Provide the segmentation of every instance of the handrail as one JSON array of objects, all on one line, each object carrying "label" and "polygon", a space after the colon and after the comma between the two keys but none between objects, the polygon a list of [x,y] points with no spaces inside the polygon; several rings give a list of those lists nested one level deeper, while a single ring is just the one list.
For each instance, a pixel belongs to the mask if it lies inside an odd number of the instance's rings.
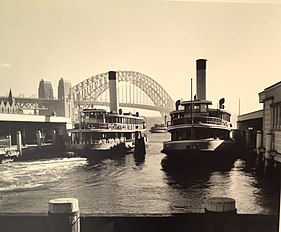
[{"label": "handrail", "polygon": [[[230,126],[230,122],[227,121],[220,118],[214,117],[194,117],[193,120],[193,124],[210,124],[215,125]],[[182,117],[184,118],[175,119],[170,122],[171,127],[173,125],[187,124],[191,124],[191,117]]]},{"label": "handrail", "polygon": [[11,138],[6,138],[8,139],[0,139],[0,147],[4,148],[12,146],[11,145]]},{"label": "handrail", "polygon": [[139,129],[137,128],[145,129],[145,125],[141,124],[133,124],[115,123],[89,123],[82,125],[81,129]]}]

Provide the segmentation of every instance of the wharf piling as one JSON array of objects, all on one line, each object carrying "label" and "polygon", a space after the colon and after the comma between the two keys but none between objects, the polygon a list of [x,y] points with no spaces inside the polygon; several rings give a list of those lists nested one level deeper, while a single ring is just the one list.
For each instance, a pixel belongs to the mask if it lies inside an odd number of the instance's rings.
[{"label": "wharf piling", "polygon": [[31,144],[23,144],[23,139],[22,131],[17,131],[16,138],[16,144],[11,144],[11,137],[8,137],[4,142],[0,150],[0,165],[4,160],[15,161],[23,161],[41,159],[51,158],[68,157],[68,155],[64,153],[65,149],[64,142],[63,144],[58,142],[57,141],[56,131],[53,132],[50,142],[45,143],[44,138],[42,135],[41,131],[38,130],[35,135],[36,140]]},{"label": "wharf piling", "polygon": [[37,130],[39,131],[36,131],[36,140],[38,148],[41,148],[42,143],[41,145],[42,140],[41,142],[42,139],[40,138],[42,138],[41,131]]},{"label": "wharf piling", "polygon": [[272,159],[271,155],[272,145],[272,134],[273,133],[269,132],[267,134],[266,140],[266,144],[264,157],[265,159],[264,167],[264,171],[265,173],[269,172],[269,171],[272,166]]},{"label": "wharf piling", "polygon": [[145,139],[144,135],[139,132],[136,132],[135,135],[135,144],[134,155],[139,156],[144,156],[146,153],[145,143]]},{"label": "wharf piling", "polygon": [[237,211],[235,205],[235,200],[231,198],[225,197],[213,197],[208,199],[207,198],[205,212],[210,217],[207,217],[207,224],[206,228],[207,228],[206,232],[219,232],[234,231],[232,232],[240,231],[237,222],[235,221],[233,216],[236,215]]},{"label": "wharf piling", "polygon": [[[257,170],[261,171],[267,174],[273,173],[276,168],[280,165],[281,159],[281,155],[276,150],[276,145],[274,147],[274,134],[270,131],[265,133],[260,130],[255,131],[253,130],[238,130],[236,129],[232,131],[232,137],[236,142],[237,146],[239,147],[241,158],[245,158],[247,160],[251,160],[255,161]],[[276,144],[276,140],[275,143]]]},{"label": "wharf piling", "polygon": [[80,232],[80,213],[78,205],[78,200],[74,198],[57,198],[59,199],[54,199],[49,201],[49,210],[48,214],[49,220],[49,226],[50,224],[49,231],[52,232]]},{"label": "wharf piling", "polygon": [[56,130],[53,130],[52,133],[52,141],[53,145],[56,145],[57,143],[57,137]]},{"label": "wharf piling", "polygon": [[21,132],[19,131],[17,131],[17,151],[18,151],[20,156],[22,156],[22,141]]}]

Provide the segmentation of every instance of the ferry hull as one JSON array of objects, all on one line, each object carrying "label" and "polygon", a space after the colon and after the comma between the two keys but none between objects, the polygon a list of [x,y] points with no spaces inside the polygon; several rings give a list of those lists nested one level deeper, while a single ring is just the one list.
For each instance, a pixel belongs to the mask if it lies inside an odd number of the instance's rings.
[{"label": "ferry hull", "polygon": [[166,133],[167,131],[167,129],[155,129],[151,128],[149,131],[152,133]]},{"label": "ferry hull", "polygon": [[233,140],[207,139],[203,139],[201,140],[190,140],[172,141],[168,141],[163,143],[163,148],[162,153],[168,154],[168,155],[172,153],[176,154],[180,152],[184,152],[182,153],[193,151],[202,151],[200,152],[209,151],[213,152],[218,151],[230,151],[234,149],[235,149],[235,143]]},{"label": "ferry hull", "polygon": [[187,140],[185,141],[176,141],[164,142],[164,147],[161,152],[166,154],[167,156],[162,160],[161,164],[164,169],[184,169],[201,168],[205,170],[212,168],[223,168],[227,167],[232,166],[234,162],[238,157],[238,150],[236,149],[235,142],[231,140]]},{"label": "ferry hull", "polygon": [[69,144],[67,148],[68,151],[73,152],[77,155],[84,157],[89,158],[102,155],[124,154],[125,154],[133,152],[135,147],[133,142],[128,142],[130,143],[121,143],[115,144],[115,143],[95,144],[84,144],[86,143],[80,144]]}]

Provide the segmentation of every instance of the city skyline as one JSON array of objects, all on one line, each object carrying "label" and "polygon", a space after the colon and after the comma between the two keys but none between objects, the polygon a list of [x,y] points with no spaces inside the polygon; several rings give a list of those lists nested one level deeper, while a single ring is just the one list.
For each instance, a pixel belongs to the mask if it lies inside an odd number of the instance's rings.
[{"label": "city skyline", "polygon": [[29,96],[38,94],[39,80],[44,79],[52,83],[56,98],[58,83],[61,78],[68,80],[74,85],[88,78],[111,70],[136,71],[151,77],[163,87],[175,101],[179,99],[190,99],[190,79],[196,80],[196,59],[207,58],[207,99],[212,100],[214,107],[222,96],[226,99],[226,107],[232,114],[238,114],[239,98],[241,105],[240,110],[241,114],[261,109],[262,105],[258,101],[258,93],[270,86],[280,81],[281,31],[279,25],[281,21],[281,4],[276,1],[267,2],[261,1],[214,2],[166,1],[82,1],[82,5],[74,1],[13,1],[1,0],[0,29],[1,40],[0,67],[0,96],[5,96],[12,89],[14,96],[21,94]]}]

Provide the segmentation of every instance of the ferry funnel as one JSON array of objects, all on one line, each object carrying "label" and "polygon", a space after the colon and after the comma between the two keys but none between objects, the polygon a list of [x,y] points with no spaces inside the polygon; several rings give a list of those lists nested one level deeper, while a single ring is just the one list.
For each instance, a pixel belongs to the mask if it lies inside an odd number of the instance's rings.
[{"label": "ferry funnel", "polygon": [[206,100],[206,61],[208,60],[204,59],[200,59],[196,60],[196,69],[197,73],[196,74],[197,91],[197,98],[200,100]]},{"label": "ferry funnel", "polygon": [[117,78],[116,73],[115,71],[110,71],[108,72],[109,82],[109,86],[110,104],[110,111],[114,112],[118,112],[119,105],[118,96],[118,82]]}]

